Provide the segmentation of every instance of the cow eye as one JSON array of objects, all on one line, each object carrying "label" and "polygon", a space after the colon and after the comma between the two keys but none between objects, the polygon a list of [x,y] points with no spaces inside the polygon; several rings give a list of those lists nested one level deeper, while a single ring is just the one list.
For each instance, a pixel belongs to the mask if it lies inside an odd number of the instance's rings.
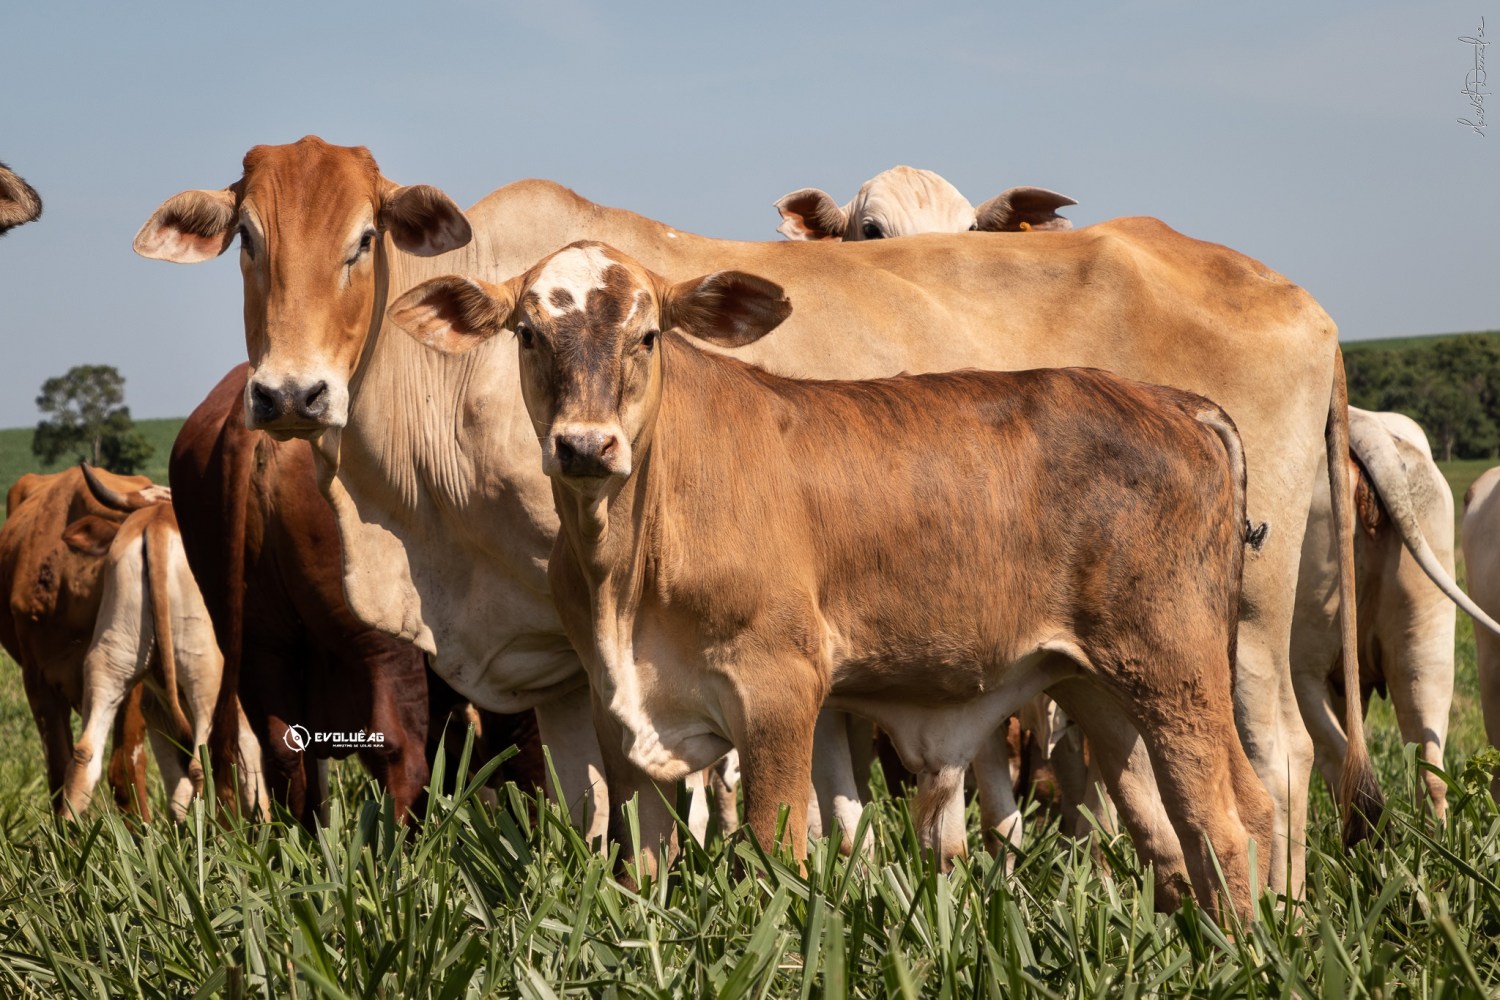
[{"label": "cow eye", "polygon": [[980,231],[977,222],[969,226],[969,231]]},{"label": "cow eye", "polygon": [[862,231],[864,238],[868,240],[875,240],[884,238],[884,233],[879,224],[873,221],[864,221]]},{"label": "cow eye", "polygon": [[641,343],[643,349],[648,352],[652,351],[659,335],[659,331],[651,330],[646,332],[642,338]]},{"label": "cow eye", "polygon": [[253,259],[254,255],[250,234],[246,226],[241,225],[238,230],[241,251]]},{"label": "cow eye", "polygon": [[528,349],[534,347],[534,334],[530,327],[524,324],[521,324],[516,327],[516,334],[520,341],[523,348]]},{"label": "cow eye", "polygon": [[354,254],[346,263],[348,266],[352,266],[360,260],[363,256],[369,252],[373,245],[376,237],[375,230],[367,230],[363,235],[357,249]]}]

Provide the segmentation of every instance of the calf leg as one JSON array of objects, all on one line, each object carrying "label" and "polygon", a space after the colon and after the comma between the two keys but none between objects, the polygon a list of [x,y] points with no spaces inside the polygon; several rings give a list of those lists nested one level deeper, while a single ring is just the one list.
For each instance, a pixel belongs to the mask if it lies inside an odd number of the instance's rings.
[{"label": "calf leg", "polygon": [[[798,698],[793,677],[789,671],[783,675],[787,681],[773,698],[762,692],[746,692],[728,720],[733,742],[739,753],[744,794],[746,823],[763,845],[769,847],[775,839],[778,816],[782,805],[789,809],[783,839],[798,860],[807,858],[807,811],[811,788],[814,735],[822,698],[810,692],[807,698]],[[764,676],[777,676],[778,672],[767,671]]]},{"label": "calf leg", "polygon": [[[952,766],[933,771],[918,771],[914,818],[920,844],[935,853],[941,870],[950,871],[953,859],[967,855],[967,832],[964,815],[966,802],[963,767]],[[1007,766],[1004,777],[1009,780]]]},{"label": "calf leg", "polygon": [[[1388,691],[1404,743],[1417,743],[1421,759],[1441,770],[1454,686],[1454,645],[1455,609],[1445,600],[1431,604],[1400,632],[1408,641],[1389,651],[1386,673]],[[1435,816],[1440,822],[1446,818],[1446,783],[1436,774],[1424,771],[1423,776]]]},{"label": "calf leg", "polygon": [[[593,725],[597,732],[604,774],[607,781],[609,807],[606,816],[608,841],[622,845],[621,861],[634,861],[643,876],[654,876],[663,865],[670,864],[676,853],[676,828],[668,803],[667,791],[655,782],[630,760],[624,750],[624,732],[607,707],[596,702],[593,706]],[[635,840],[627,820],[626,804],[636,799],[636,828],[640,840]],[[607,843],[601,840],[600,847],[607,850]],[[627,872],[624,880],[633,881]]]},{"label": "calf leg", "polygon": [[1143,865],[1152,866],[1157,900],[1163,908],[1176,909],[1189,883],[1189,872],[1178,836],[1162,802],[1149,754],[1133,724],[1123,715],[1119,702],[1098,688],[1082,680],[1069,680],[1053,686],[1048,691],[1084,731],[1089,742],[1093,761],[1115,801],[1124,824],[1130,835]]},{"label": "calf leg", "polygon": [[[128,649],[97,641],[85,656],[81,735],[66,766],[62,796],[57,812],[65,818],[79,818],[86,811],[101,773],[107,738],[127,693],[138,679],[134,644]],[[118,650],[120,655],[112,655],[112,650]]]}]

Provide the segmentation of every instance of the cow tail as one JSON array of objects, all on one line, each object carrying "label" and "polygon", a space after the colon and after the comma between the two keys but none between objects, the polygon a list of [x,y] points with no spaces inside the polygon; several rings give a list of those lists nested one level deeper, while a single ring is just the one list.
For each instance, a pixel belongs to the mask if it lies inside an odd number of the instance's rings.
[{"label": "cow tail", "polygon": [[160,516],[153,516],[148,521],[143,536],[143,561],[151,608],[152,620],[156,635],[157,660],[160,670],[159,678],[172,721],[184,746],[192,753],[193,728],[181,707],[178,688],[175,643],[171,620],[170,541],[172,532]]},{"label": "cow tail", "polygon": [[1346,718],[1347,750],[1338,791],[1339,805],[1344,817],[1343,840],[1346,847],[1368,838],[1384,809],[1383,797],[1371,763],[1364,734],[1363,703],[1360,692],[1356,621],[1356,604],[1353,541],[1355,525],[1347,471],[1350,452],[1347,390],[1342,353],[1337,347],[1325,434],[1336,555],[1339,573],[1340,621]]}]

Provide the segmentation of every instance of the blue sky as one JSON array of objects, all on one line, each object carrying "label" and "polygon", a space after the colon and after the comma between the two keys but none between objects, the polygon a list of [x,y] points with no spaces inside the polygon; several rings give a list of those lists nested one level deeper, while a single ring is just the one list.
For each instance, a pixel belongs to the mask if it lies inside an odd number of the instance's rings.
[{"label": "blue sky", "polygon": [[392,180],[438,184],[465,206],[499,185],[531,175],[555,179],[592,198],[715,237],[776,239],[773,200],[795,187],[819,186],[844,202],[863,180],[898,162],[939,171],[976,203],[1016,183],[1046,186],[1076,197],[1075,225],[1131,214],[1154,214],[1185,233],[1248,252],[1308,288],[1339,323],[1344,339],[1500,328],[1500,96],[1486,104],[1494,126],[1480,137],[1455,121],[1472,115],[1462,91],[1474,49],[1458,41],[1485,18],[1489,37],[1500,43],[1500,1],[1215,5],[1160,0],[1115,5],[716,4],[471,3],[32,4],[7,10],[0,73],[0,158],[35,185],[47,205],[43,219],[0,239],[0,426],[32,425],[40,382],[80,362],[118,365],[136,416],[184,416],[244,353],[238,271],[232,255],[187,269],[135,257],[133,233],[162,200],[182,189],[230,184],[248,147],[316,133],[335,143],[368,145]]}]

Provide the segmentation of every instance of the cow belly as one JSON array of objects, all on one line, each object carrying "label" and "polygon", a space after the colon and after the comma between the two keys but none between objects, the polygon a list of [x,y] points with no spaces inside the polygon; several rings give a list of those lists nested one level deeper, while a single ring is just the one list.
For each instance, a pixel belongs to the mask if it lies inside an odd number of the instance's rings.
[{"label": "cow belly", "polygon": [[587,683],[577,655],[565,638],[557,635],[532,633],[510,637],[501,646],[466,655],[457,647],[439,647],[454,650],[447,655],[440,654],[433,659],[433,670],[468,700],[483,710],[510,714],[527,710]]}]

